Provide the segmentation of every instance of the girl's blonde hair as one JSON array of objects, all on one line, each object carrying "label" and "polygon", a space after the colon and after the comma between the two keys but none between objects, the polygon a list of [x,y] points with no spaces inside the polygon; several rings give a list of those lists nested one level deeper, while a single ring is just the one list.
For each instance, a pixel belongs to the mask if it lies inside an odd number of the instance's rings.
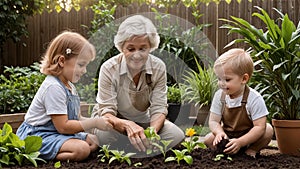
[{"label": "girl's blonde hair", "polygon": [[247,52],[243,49],[237,48],[233,48],[226,52],[221,55],[215,62],[214,66],[214,70],[225,64],[230,67],[233,72],[238,75],[244,75],[246,72],[249,76],[250,79],[252,75],[254,68],[253,61],[249,53]]},{"label": "girl's blonde hair", "polygon": [[90,43],[83,36],[78,33],[69,31],[64,31],[54,38],[50,43],[43,58],[42,57],[40,72],[44,74],[49,75],[57,76],[61,73],[62,69],[62,67],[58,64],[59,58],[63,55],[66,59],[67,60],[74,57],[78,57],[80,55],[84,54],[90,57],[92,61],[95,57],[95,50],[94,46]]}]

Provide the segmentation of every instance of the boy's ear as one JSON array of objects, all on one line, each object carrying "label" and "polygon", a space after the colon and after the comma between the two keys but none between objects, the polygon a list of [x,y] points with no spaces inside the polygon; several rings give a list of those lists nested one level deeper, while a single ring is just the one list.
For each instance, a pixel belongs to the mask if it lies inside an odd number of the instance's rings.
[{"label": "boy's ear", "polygon": [[242,83],[246,83],[245,84],[249,81],[249,77],[250,78],[248,73],[245,73],[243,76]]},{"label": "boy's ear", "polygon": [[60,67],[64,67],[65,59],[65,58],[62,54],[60,57],[59,55],[58,63]]}]

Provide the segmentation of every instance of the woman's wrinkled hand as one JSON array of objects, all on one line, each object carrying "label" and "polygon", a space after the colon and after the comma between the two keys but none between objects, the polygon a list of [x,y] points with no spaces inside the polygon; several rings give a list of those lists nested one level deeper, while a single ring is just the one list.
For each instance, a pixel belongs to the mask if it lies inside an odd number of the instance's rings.
[{"label": "woman's wrinkled hand", "polygon": [[126,131],[129,139],[132,145],[139,151],[144,151],[144,153],[149,146],[150,148],[150,146],[149,142],[144,133],[144,129],[142,127],[135,123],[131,121],[128,121],[126,127]]}]

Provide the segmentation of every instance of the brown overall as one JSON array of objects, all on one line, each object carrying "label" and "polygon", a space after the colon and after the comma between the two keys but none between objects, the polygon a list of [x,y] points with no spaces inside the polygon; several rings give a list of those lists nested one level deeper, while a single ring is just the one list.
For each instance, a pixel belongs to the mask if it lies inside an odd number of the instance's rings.
[{"label": "brown overall", "polygon": [[241,102],[241,106],[232,108],[228,108],[226,105],[225,100],[225,93],[222,93],[221,99],[222,105],[222,120],[224,132],[226,133],[229,138],[238,138],[242,136],[248,132],[253,126],[253,122],[252,121],[248,116],[246,109],[246,105],[248,96],[250,91],[248,86],[245,86],[245,91],[244,89],[243,97]]}]

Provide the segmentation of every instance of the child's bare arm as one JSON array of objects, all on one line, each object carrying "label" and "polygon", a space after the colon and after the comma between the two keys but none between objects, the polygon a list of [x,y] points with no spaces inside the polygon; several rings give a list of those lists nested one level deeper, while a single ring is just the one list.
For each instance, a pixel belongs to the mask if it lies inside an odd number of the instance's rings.
[{"label": "child's bare arm", "polygon": [[87,118],[81,121],[77,120],[68,120],[68,116],[66,115],[51,115],[51,118],[55,127],[59,133],[64,134],[72,134],[84,131],[86,131],[93,128],[97,128],[101,130],[108,130],[112,128],[113,127],[113,123],[110,119],[106,117],[92,118]]},{"label": "child's bare arm", "polygon": [[213,134],[216,135],[219,133],[224,133],[223,129],[222,128],[220,123],[221,119],[221,116],[216,114],[212,112],[210,112],[209,123],[209,127]]},{"label": "child's bare arm", "polygon": [[212,133],[214,134],[215,138],[213,142],[213,145],[217,145],[223,138],[227,138],[227,137],[220,123],[221,119],[221,116],[216,114],[212,112],[210,113],[209,122],[209,126]]}]

